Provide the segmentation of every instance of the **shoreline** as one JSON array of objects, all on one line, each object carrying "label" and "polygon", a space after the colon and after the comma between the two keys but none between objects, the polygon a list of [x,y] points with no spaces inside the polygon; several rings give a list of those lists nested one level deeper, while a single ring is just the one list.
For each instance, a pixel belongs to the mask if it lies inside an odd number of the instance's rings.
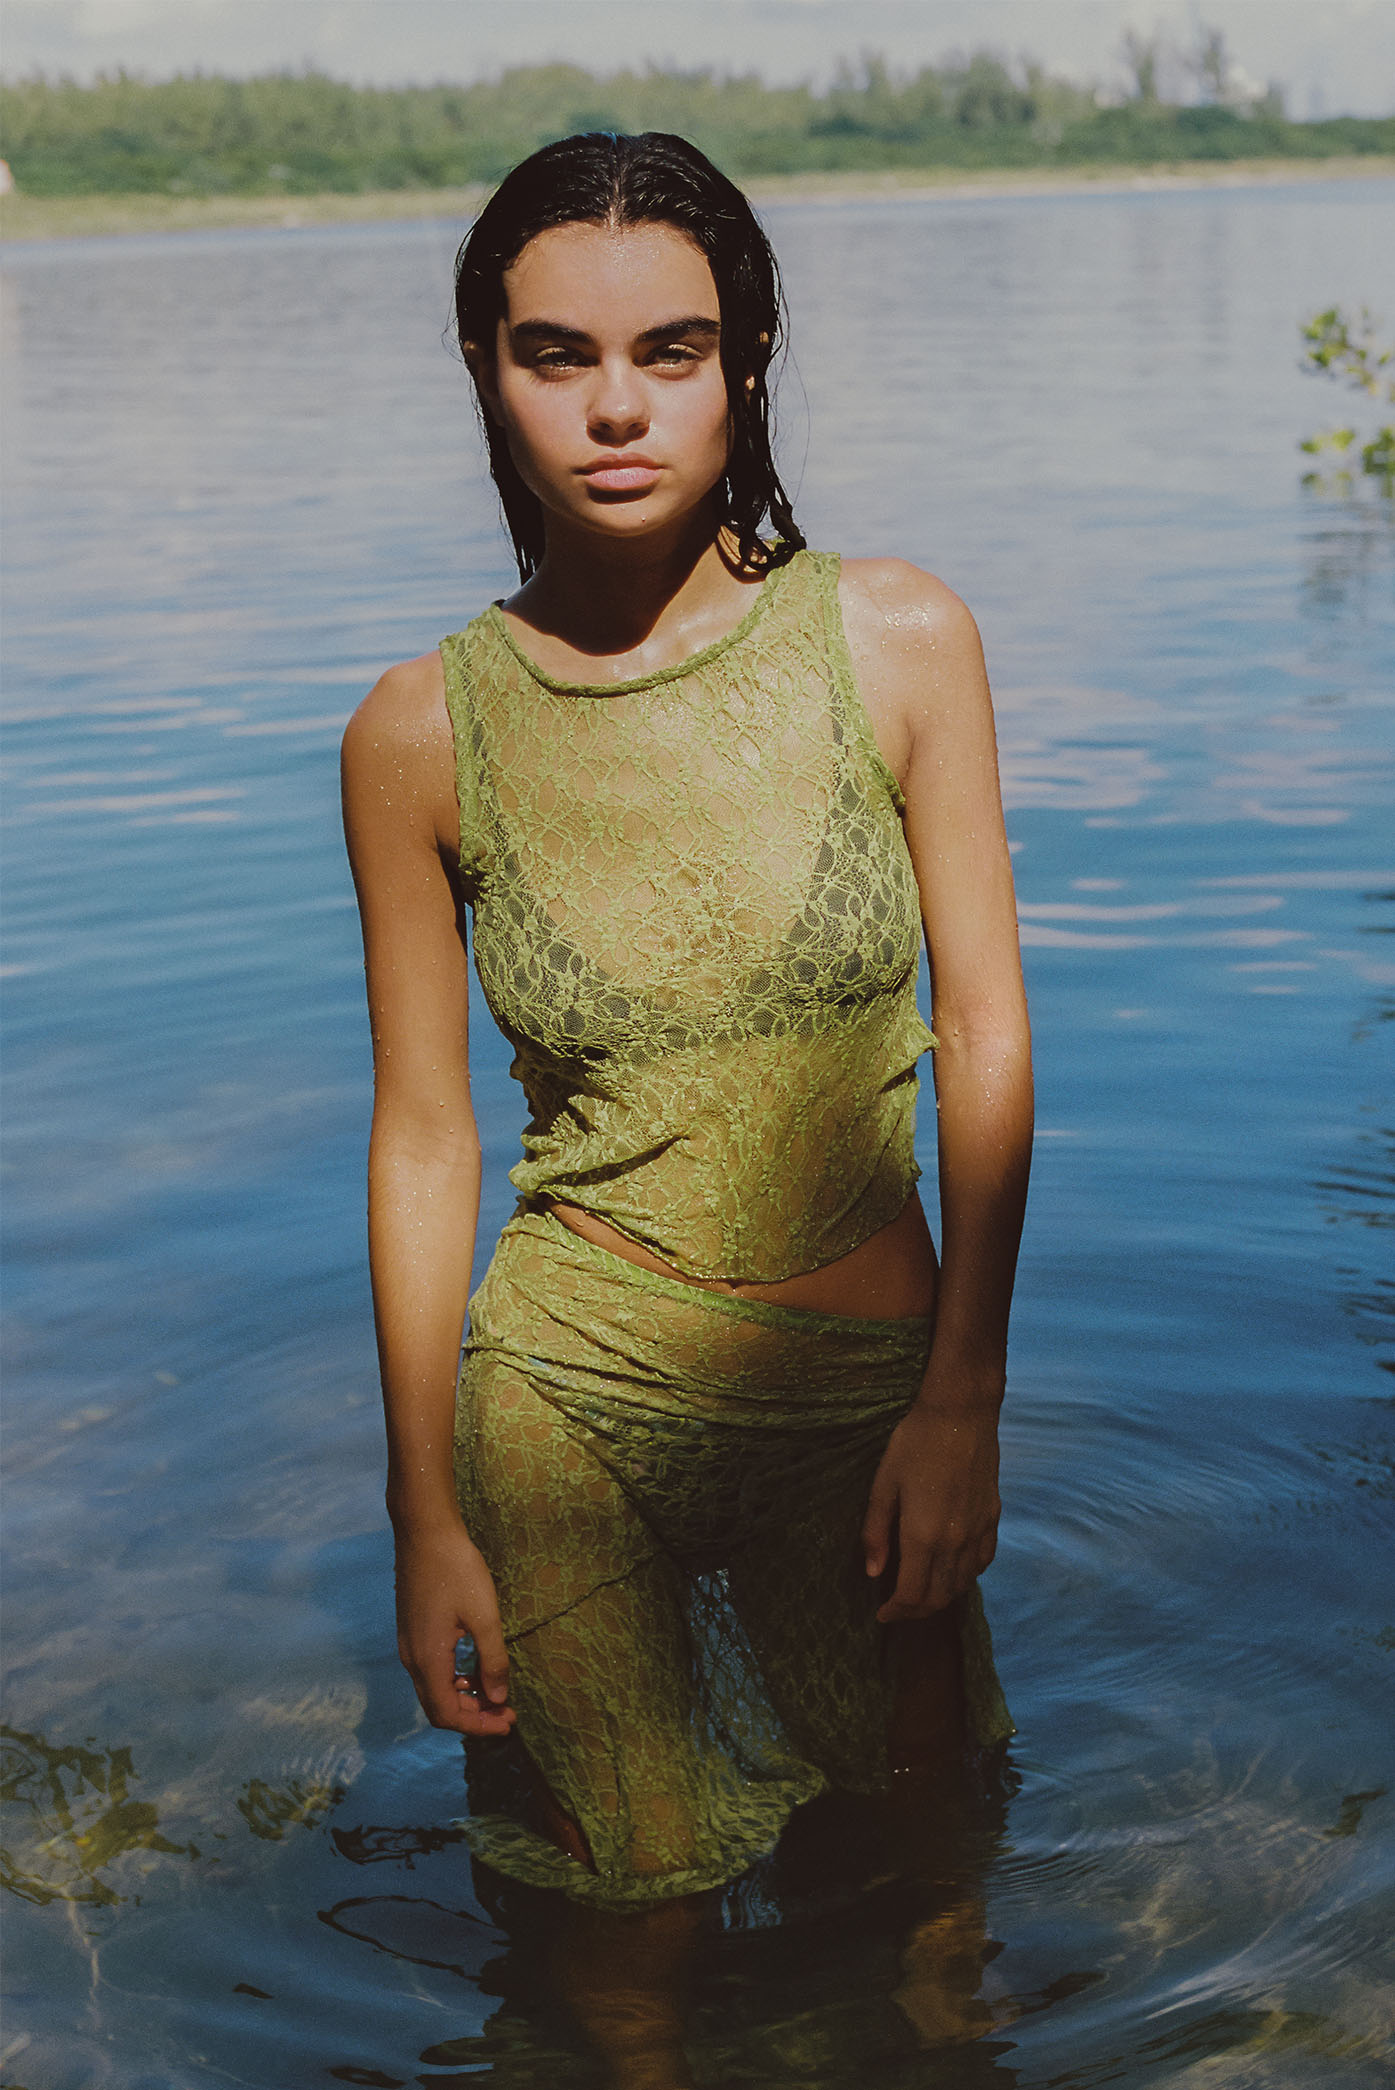
[{"label": "shoreline", "polygon": [[[750,179],[742,185],[757,206],[813,201],[830,206],[862,200],[978,200],[1060,194],[1119,194],[1227,187],[1302,185],[1314,181],[1395,179],[1395,155],[1354,155],[1320,159],[1203,160],[1152,164],[1103,164],[1097,167],[981,169],[940,168],[803,173]],[[471,218],[489,192],[488,184],[460,188],[282,195],[196,197],[142,194],[39,198],[13,192],[0,199],[0,243],[245,228],[302,229],[328,225]]]}]

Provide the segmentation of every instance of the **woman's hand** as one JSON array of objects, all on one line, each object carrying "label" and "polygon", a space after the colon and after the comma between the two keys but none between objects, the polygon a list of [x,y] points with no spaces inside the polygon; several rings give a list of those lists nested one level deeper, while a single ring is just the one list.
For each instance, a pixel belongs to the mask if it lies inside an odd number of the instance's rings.
[{"label": "woman's hand", "polygon": [[896,1549],[896,1588],[875,1614],[881,1623],[928,1617],[965,1593],[994,1557],[999,1516],[997,1411],[992,1404],[970,1410],[937,1401],[929,1385],[892,1433],[872,1484],[863,1532],[867,1575],[883,1574]]},{"label": "woman's hand", "polygon": [[[487,1736],[506,1734],[517,1718],[507,1701],[509,1667],[493,1580],[483,1558],[461,1524],[420,1533],[399,1534],[396,1546],[396,1582],[399,1655],[410,1676],[430,1724],[466,1735]],[[462,1635],[474,1642],[478,1672],[474,1677],[456,1674],[456,1647]]]}]

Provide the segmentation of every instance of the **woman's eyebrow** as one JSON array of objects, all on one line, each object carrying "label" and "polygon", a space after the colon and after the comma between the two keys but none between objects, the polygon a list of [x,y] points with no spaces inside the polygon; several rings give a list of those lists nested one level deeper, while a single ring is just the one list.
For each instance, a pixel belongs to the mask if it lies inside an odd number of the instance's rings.
[{"label": "woman's eyebrow", "polygon": [[695,315],[676,319],[645,330],[638,337],[641,341],[650,342],[673,338],[680,335],[694,335],[710,339],[718,339],[720,332],[720,322],[704,315]]},{"label": "woman's eyebrow", "polygon": [[[644,330],[636,337],[640,342],[650,343],[682,336],[697,336],[714,340],[720,336],[720,322],[703,314],[679,317]],[[510,334],[515,341],[561,341],[584,344],[593,338],[583,330],[546,319],[521,320],[509,328]]]},{"label": "woman's eyebrow", "polygon": [[581,343],[588,342],[591,337],[582,330],[556,322],[541,319],[520,321],[509,326],[509,333],[514,340],[559,340]]}]

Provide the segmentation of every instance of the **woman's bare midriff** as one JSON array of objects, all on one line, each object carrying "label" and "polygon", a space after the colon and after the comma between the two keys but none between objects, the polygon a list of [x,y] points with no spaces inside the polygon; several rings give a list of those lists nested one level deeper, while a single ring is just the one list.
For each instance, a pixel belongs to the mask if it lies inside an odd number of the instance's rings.
[{"label": "woman's bare midriff", "polygon": [[772,1283],[690,1277],[594,1215],[578,1207],[555,1200],[549,1201],[560,1219],[576,1234],[640,1267],[711,1290],[772,1303],[830,1313],[893,1320],[934,1314],[939,1266],[918,1194],[914,1190],[898,1217],[847,1254],[815,1270]]}]

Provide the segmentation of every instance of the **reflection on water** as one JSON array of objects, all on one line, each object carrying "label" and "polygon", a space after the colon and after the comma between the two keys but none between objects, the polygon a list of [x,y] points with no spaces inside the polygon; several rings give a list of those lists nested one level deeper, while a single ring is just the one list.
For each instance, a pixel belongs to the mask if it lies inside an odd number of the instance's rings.
[{"label": "reflection on water", "polygon": [[1316,514],[1308,533],[1303,588],[1304,606],[1314,619],[1367,620],[1387,610],[1395,559],[1395,503],[1388,499],[1375,503],[1336,496],[1326,508],[1314,503]]},{"label": "reflection on water", "polygon": [[[794,311],[785,459],[813,542],[904,553],[943,573],[979,611],[994,679],[1038,1054],[1042,1121],[1004,1431],[1005,1526],[985,1590],[1018,1737],[994,1808],[928,1804],[896,1838],[821,1802],[772,1857],[703,1911],[692,1954],[692,2050],[698,2081],[773,2090],[1130,2084],[1181,2090],[1375,2090],[1390,2050],[1391,1329],[1392,526],[1376,504],[1326,502],[1299,488],[1292,438],[1312,406],[1290,348],[1302,312],[1363,297],[1395,226],[1384,185],[1210,194],[783,207],[770,213]],[[6,2090],[303,2090],[315,2083],[589,2086],[597,2076],[553,1994],[554,1916],[472,1868],[459,1834],[459,1750],[421,1725],[395,1655],[362,1213],[368,1062],[355,917],[337,826],[336,734],[383,663],[423,651],[509,582],[459,369],[439,347],[455,227],[423,225],[29,248],[6,262],[7,621],[8,1705],[4,1768],[8,2010],[0,2067]],[[503,1048],[479,1012],[476,1090],[488,1158],[483,1247],[504,1219],[520,1118]]]}]

